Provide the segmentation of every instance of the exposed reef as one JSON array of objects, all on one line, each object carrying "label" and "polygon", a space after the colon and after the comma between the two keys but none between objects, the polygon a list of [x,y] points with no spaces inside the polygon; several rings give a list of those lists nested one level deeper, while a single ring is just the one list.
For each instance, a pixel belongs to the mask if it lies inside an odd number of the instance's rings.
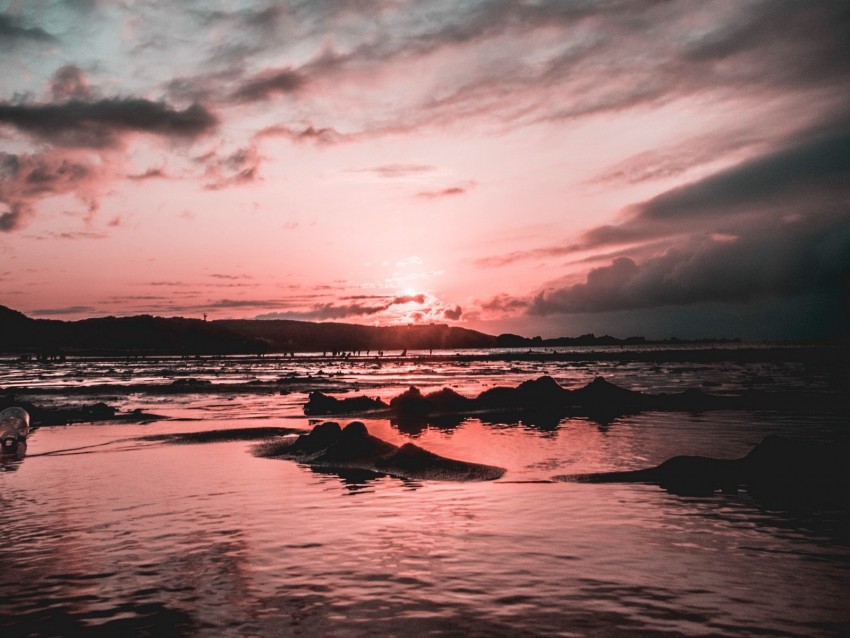
[{"label": "exposed reef", "polygon": [[[319,389],[329,392],[347,392],[352,388],[351,384],[324,376],[307,376],[297,377],[286,376],[272,381],[253,380],[238,382],[213,382],[209,380],[190,377],[176,379],[167,383],[95,384],[71,387],[65,386],[19,386],[6,388],[5,391],[28,396],[48,396],[55,395],[96,396],[124,394],[170,395],[193,394],[287,394],[295,392],[311,392]],[[163,370],[162,374],[173,374],[173,371]]]},{"label": "exposed reef", "polygon": [[319,391],[309,393],[308,400],[304,407],[304,413],[309,416],[328,415],[340,415],[367,412],[387,409],[389,406],[378,398],[373,399],[365,396],[361,396],[339,399],[325,394]]},{"label": "exposed reef", "polygon": [[0,395],[0,409],[15,406],[25,409],[30,415],[33,428],[48,426],[66,425],[76,423],[99,422],[122,422],[141,423],[164,418],[138,409],[127,412],[120,412],[114,407],[102,402],[64,407],[48,407],[35,405],[28,401],[18,400],[12,395]]},{"label": "exposed reef", "polygon": [[792,439],[773,435],[767,437],[744,457],[739,459],[720,459],[698,456],[680,456],[674,457],[657,466],[642,470],[555,476],[554,480],[585,483],[638,483],[655,484],[671,493],[686,496],[707,496],[719,491],[734,493],[743,488],[761,500],[776,503],[806,503],[825,501],[846,507],[850,504],[850,466],[847,462],[850,446],[846,443],[829,445],[822,443]]},{"label": "exposed reef", "polygon": [[399,478],[413,480],[479,481],[499,479],[506,469],[456,460],[437,455],[408,442],[400,447],[371,435],[363,423],[354,421],[342,428],[335,422],[328,422],[315,426],[313,430],[292,440],[274,441],[257,446],[254,453],[260,457],[290,459],[320,469],[342,474],[354,471],[367,472],[373,475],[388,475]]},{"label": "exposed reef", "polygon": [[388,406],[379,400],[362,396],[336,400],[319,392],[312,393],[305,407],[306,414],[352,414],[370,412],[386,412],[402,429],[411,430],[425,424],[448,425],[459,422],[455,417],[463,415],[483,417],[499,415],[501,420],[557,425],[560,418],[571,416],[584,416],[601,423],[608,423],[620,416],[648,411],[675,411],[698,412],[714,410],[815,410],[848,409],[850,401],[846,396],[792,392],[776,393],[751,390],[739,395],[723,396],[710,394],[698,389],[690,389],[677,393],[650,394],[621,388],[599,377],[584,387],[574,390],[566,390],[548,375],[521,383],[518,387],[496,387],[484,391],[475,397],[466,397],[448,388],[424,394],[414,386],[392,399]]}]

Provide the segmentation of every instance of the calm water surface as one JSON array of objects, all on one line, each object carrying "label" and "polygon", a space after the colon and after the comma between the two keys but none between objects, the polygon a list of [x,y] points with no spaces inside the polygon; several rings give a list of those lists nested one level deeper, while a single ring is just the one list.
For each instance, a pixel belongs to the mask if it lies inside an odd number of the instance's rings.
[{"label": "calm water surface", "polygon": [[[0,520],[4,549],[0,557],[0,635],[221,635],[390,636],[845,635],[850,632],[850,524],[843,513],[810,507],[792,511],[767,508],[745,495],[682,499],[652,486],[546,483],[555,474],[644,467],[680,453],[740,457],[771,432],[827,440],[846,435],[847,415],[725,412],[698,414],[645,413],[602,424],[586,419],[566,419],[557,424],[491,424],[471,418],[457,427],[402,434],[386,420],[366,420],[370,432],[399,444],[410,440],[439,454],[508,468],[503,480],[485,483],[406,482],[386,477],[359,483],[285,461],[255,458],[247,441],[179,446],[136,439],[143,435],[265,425],[306,428],[312,424],[301,412],[305,394],[197,394],[159,395],[121,393],[103,397],[125,409],[140,407],[168,418],[141,425],[79,425],[39,429],[30,437],[29,456],[0,474]],[[826,392],[844,391],[844,377],[833,370],[795,364],[702,364],[483,362],[374,365],[324,361],[71,363],[56,367],[2,367],[0,386],[52,386],[58,393],[32,401],[73,401],[75,384],[155,382],[185,376],[221,381],[272,380],[288,374],[329,374],[359,386],[369,395],[389,398],[411,383],[428,389],[449,385],[467,394],[549,373],[567,387],[581,386],[599,373],[627,388],[657,391],[696,386],[715,392],[810,387]]]}]

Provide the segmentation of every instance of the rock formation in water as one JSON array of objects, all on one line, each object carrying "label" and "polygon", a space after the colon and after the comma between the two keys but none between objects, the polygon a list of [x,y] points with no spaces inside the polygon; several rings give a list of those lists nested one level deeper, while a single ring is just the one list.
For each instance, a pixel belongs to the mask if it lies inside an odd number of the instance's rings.
[{"label": "rock formation in water", "polygon": [[290,459],[318,468],[342,472],[356,470],[414,480],[426,480],[477,481],[498,479],[505,473],[503,468],[461,461],[439,456],[410,443],[397,446],[371,435],[363,423],[355,421],[342,428],[335,422],[327,422],[316,426],[310,432],[290,441],[271,442],[258,446],[255,452],[260,457]]},{"label": "rock formation in water", "polygon": [[850,466],[847,462],[850,444],[828,444],[793,439],[772,435],[767,437],[743,458],[730,460],[696,456],[680,456],[674,457],[655,467],[632,471],[556,476],[554,480],[587,483],[644,483],[657,485],[674,494],[690,496],[705,496],[720,491],[732,494],[743,488],[756,497],[773,502],[800,502],[824,500],[846,506],[850,503]]},{"label": "rock formation in water", "polygon": [[304,407],[304,413],[309,416],[328,415],[336,415],[360,413],[386,409],[388,405],[377,398],[373,399],[365,396],[361,396],[339,399],[325,394],[320,391],[313,391],[308,394],[308,401]]},{"label": "rock formation in water", "polygon": [[120,412],[114,407],[102,402],[62,407],[48,407],[36,405],[28,401],[17,399],[12,394],[0,395],[0,409],[14,406],[18,406],[26,410],[31,416],[33,428],[46,426],[65,425],[76,423],[101,422],[143,422],[163,419],[162,417],[144,412],[138,409],[127,412]]},{"label": "rock formation in water", "polygon": [[[578,390],[566,390],[548,375],[520,383],[517,387],[496,387],[484,391],[475,397],[465,397],[448,388],[425,394],[414,386],[389,401],[389,412],[392,419],[404,428],[412,428],[427,423],[439,423],[449,415],[475,415],[487,420],[487,416],[498,415],[509,422],[520,420],[530,423],[557,424],[561,418],[571,416],[586,416],[600,423],[608,423],[620,416],[648,411],[677,411],[698,412],[716,410],[846,409],[850,404],[848,397],[796,392],[775,393],[752,391],[732,396],[712,395],[697,389],[689,389],[682,392],[651,394],[621,388],[600,377]],[[355,397],[339,400],[318,393],[304,408],[308,414],[348,414],[386,410],[383,402],[362,397]],[[309,412],[316,406],[322,412]]]}]

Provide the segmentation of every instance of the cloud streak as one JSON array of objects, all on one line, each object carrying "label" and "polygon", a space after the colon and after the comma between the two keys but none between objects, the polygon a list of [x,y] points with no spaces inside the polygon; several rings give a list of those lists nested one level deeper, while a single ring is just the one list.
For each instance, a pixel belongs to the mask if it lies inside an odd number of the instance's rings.
[{"label": "cloud streak", "polygon": [[684,233],[723,231],[740,224],[747,218],[760,217],[774,219],[789,215],[809,216],[825,209],[841,208],[850,194],[847,176],[850,172],[850,133],[844,121],[838,121],[828,133],[816,136],[804,135],[793,143],[749,160],[695,182],[667,191],[624,211],[630,219],[618,225],[606,224],[590,230],[574,248],[579,249],[595,248],[603,245],[641,241]]},{"label": "cloud streak", "polygon": [[368,304],[357,302],[348,304],[324,303],[319,303],[308,309],[267,313],[258,315],[256,319],[288,319],[322,321],[350,318],[374,316],[387,311],[396,306],[411,304],[423,305],[426,301],[426,296],[421,294],[390,297],[376,296],[366,296],[362,295],[348,298],[353,298],[365,300],[373,299],[378,300],[386,300],[381,303]]},{"label": "cloud streak", "polygon": [[145,133],[168,137],[192,139],[209,132],[215,127],[217,120],[209,111],[199,104],[194,104],[180,111],[164,103],[137,98],[111,98],[90,102],[75,100],[56,104],[0,103],[0,124],[10,125],[21,131],[59,146],[99,148],[113,147],[117,145],[120,133]]},{"label": "cloud streak", "polygon": [[416,198],[427,200],[433,200],[464,195],[477,185],[475,181],[471,181],[464,184],[444,188],[435,190],[422,191],[416,194]]},{"label": "cloud streak", "polygon": [[239,101],[262,101],[277,95],[295,94],[307,83],[306,77],[297,71],[290,69],[281,70],[270,70],[264,71],[250,78],[235,91],[233,98]]},{"label": "cloud streak", "polygon": [[311,143],[319,145],[330,145],[353,141],[353,136],[342,133],[332,127],[324,127],[318,128],[311,125],[302,126],[274,125],[263,128],[256,133],[253,140],[262,140],[268,138],[282,137],[299,144],[306,143]]},{"label": "cloud streak", "polygon": [[24,42],[43,43],[55,41],[56,38],[40,27],[26,26],[19,20],[10,15],[0,14],[0,48],[9,48],[20,42]]},{"label": "cloud streak", "polygon": [[244,148],[240,148],[221,158],[216,150],[195,158],[197,162],[205,167],[204,177],[206,181],[204,188],[208,190],[217,190],[247,184],[259,180],[259,170],[261,159],[256,147],[250,146]]},{"label": "cloud streak", "polygon": [[[360,2],[331,9],[327,3],[308,3],[224,12],[196,12],[203,29],[212,24],[229,32],[235,45],[216,48],[208,62],[212,68],[171,82],[170,95],[259,109],[271,101],[283,116],[274,127],[294,141],[335,142],[396,134],[478,120],[498,127],[511,128],[667,104],[677,99],[711,93],[729,98],[744,91],[765,98],[791,90],[816,91],[837,104],[850,84],[850,59],[846,43],[850,38],[850,16],[842,3],[753,2],[742,6],[709,1],[696,8],[684,2],[638,1],[626,4],[614,1],[565,3],[560,0],[542,0],[533,3],[486,0],[464,3],[437,2],[420,5],[392,2]],[[319,136],[300,136],[310,130],[326,132]],[[411,68],[422,71],[412,83]],[[330,131],[347,131],[339,138]]]},{"label": "cloud streak", "polygon": [[405,179],[419,176],[435,172],[438,169],[433,165],[410,163],[396,163],[358,169],[350,169],[354,173],[363,173],[370,174],[383,179]]}]

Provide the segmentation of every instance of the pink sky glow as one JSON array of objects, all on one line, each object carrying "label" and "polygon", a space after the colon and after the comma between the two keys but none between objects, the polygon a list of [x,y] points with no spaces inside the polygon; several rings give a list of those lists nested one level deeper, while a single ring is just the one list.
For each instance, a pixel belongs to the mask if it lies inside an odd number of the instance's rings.
[{"label": "pink sky glow", "polygon": [[35,317],[68,319],[135,314],[220,318],[285,318],[379,324],[431,321],[496,332],[551,336],[609,332],[618,336],[786,338],[832,336],[847,328],[850,279],[850,12],[845,2],[732,2],[446,1],[367,0],[360,2],[191,1],[178,3],[0,1],[0,45],[6,70],[0,83],[0,303]]}]

